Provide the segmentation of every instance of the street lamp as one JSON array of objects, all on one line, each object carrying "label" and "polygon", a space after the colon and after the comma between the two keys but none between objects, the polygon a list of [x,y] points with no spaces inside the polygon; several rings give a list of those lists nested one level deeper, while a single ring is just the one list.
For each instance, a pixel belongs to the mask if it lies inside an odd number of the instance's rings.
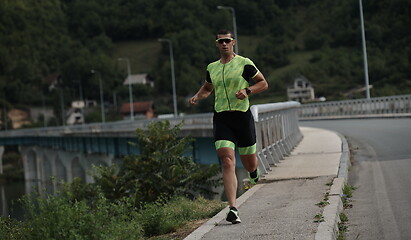
[{"label": "street lamp", "polygon": [[126,61],[127,65],[127,71],[128,75],[127,79],[128,79],[129,90],[129,94],[130,110],[130,119],[133,120],[134,120],[134,114],[133,97],[132,93],[131,76],[130,63],[128,58],[118,58],[118,61]]},{"label": "street lamp", "polygon": [[104,108],[103,93],[101,77],[101,73],[100,72],[93,69],[92,68],[91,73],[95,74],[96,72],[99,76],[99,84],[100,94],[100,98],[101,110],[102,122],[105,123],[105,115]]},{"label": "street lamp", "polygon": [[365,37],[364,20],[363,15],[362,0],[359,0],[359,1],[361,23],[362,44],[364,61],[365,82],[366,96],[367,99],[370,99],[370,90],[369,83],[368,68],[367,59],[366,46]]},{"label": "street lamp", "polygon": [[233,7],[223,6],[217,6],[217,9],[224,10],[222,9],[227,9],[231,11],[232,12],[233,20],[233,24],[234,38],[236,39],[235,50],[236,53],[239,54],[238,49],[238,42],[237,27],[236,22],[235,9]]},{"label": "street lamp", "polygon": [[172,83],[173,95],[174,114],[175,118],[177,115],[177,108],[176,93],[175,80],[174,65],[174,61],[173,52],[172,43],[170,39],[166,39],[160,38],[157,40],[160,42],[167,42],[169,45],[170,58],[171,68]]}]

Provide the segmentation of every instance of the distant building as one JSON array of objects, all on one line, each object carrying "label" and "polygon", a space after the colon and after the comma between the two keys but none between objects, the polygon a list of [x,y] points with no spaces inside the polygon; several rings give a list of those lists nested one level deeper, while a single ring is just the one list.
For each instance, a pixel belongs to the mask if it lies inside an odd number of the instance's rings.
[{"label": "distant building", "polygon": [[67,125],[71,125],[82,124],[84,123],[84,117],[83,110],[85,106],[85,102],[80,100],[78,101],[73,101],[71,105],[72,105],[70,109],[66,112],[66,121]]},{"label": "distant building", "polygon": [[[154,117],[155,117],[154,109],[154,105],[153,101],[146,101],[144,102],[134,102],[133,104],[133,108],[134,116],[137,118],[143,118],[150,119]],[[120,112],[124,119],[129,119],[130,117],[130,104],[128,103],[123,103],[120,108]]]},{"label": "distant building", "polygon": [[80,108],[71,108],[67,111],[66,118],[66,124],[69,125],[73,125],[82,124],[84,123],[84,119],[83,110]]},{"label": "distant building", "polygon": [[49,91],[54,90],[52,89],[56,88],[62,84],[62,77],[60,73],[55,73],[48,75],[44,81],[45,81],[49,88]]},{"label": "distant building", "polygon": [[154,82],[152,81],[148,78],[148,74],[135,74],[127,77],[123,83],[125,85],[133,84],[131,85],[137,84],[141,84],[146,85],[152,87],[154,87]]},{"label": "distant building", "polygon": [[287,92],[288,100],[291,101],[297,101],[302,103],[306,102],[313,101],[315,100],[314,89],[311,84],[305,77],[300,75],[301,76],[296,77],[292,86],[287,87]]},{"label": "distant building", "polygon": [[29,111],[24,110],[20,109],[14,109],[16,108],[9,110],[7,114],[8,115],[8,119],[10,120],[12,125],[12,129],[16,129],[20,128],[24,125],[27,125],[31,123],[30,120],[30,116]]},{"label": "distant building", "polygon": [[31,121],[38,121],[42,118],[43,122],[48,122],[55,116],[54,113],[53,108],[49,107],[30,107],[30,117]]}]

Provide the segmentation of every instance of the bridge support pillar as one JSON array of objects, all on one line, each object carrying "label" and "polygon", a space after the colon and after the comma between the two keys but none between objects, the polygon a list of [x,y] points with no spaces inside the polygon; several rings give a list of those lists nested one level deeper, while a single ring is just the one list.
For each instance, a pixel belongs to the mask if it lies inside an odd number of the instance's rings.
[{"label": "bridge support pillar", "polygon": [[[53,189],[57,189],[57,183],[62,180],[66,182],[71,182],[76,177],[83,179],[86,183],[90,183],[94,181],[93,177],[87,173],[94,171],[93,166],[109,166],[113,164],[115,160],[115,156],[111,154],[101,154],[99,153],[87,154],[79,152],[73,152],[53,149],[36,146],[20,146],[19,148],[23,161],[25,181],[27,182],[31,181],[29,189],[33,187],[34,182],[37,182],[48,185],[53,185]],[[56,181],[51,181],[51,177],[55,177]]]}]

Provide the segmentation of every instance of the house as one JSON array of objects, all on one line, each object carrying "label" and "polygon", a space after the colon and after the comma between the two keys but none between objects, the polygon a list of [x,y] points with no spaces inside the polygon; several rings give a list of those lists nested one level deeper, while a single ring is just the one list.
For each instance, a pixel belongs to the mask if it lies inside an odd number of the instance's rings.
[{"label": "house", "polygon": [[55,73],[48,75],[45,80],[46,83],[49,87],[49,91],[54,90],[52,89],[56,88],[62,84],[62,77],[60,73]]},{"label": "house", "polygon": [[125,80],[123,83],[123,85],[127,85],[128,86],[130,84],[134,85],[135,84],[141,84],[146,85],[152,87],[154,87],[154,82],[150,80],[149,81],[148,74],[143,73],[145,74],[137,74],[129,75]]},{"label": "house", "polygon": [[[142,102],[133,102],[133,108],[134,116],[137,118],[143,118],[150,119],[154,117],[155,117],[154,109],[154,105],[153,101],[146,101]],[[128,119],[130,116],[130,111],[131,111],[130,107],[130,103],[123,103],[120,108],[120,112],[124,119]]]},{"label": "house", "polygon": [[9,110],[7,114],[8,118],[10,121],[12,125],[12,129],[17,129],[22,127],[22,126],[30,124],[30,115],[29,111],[14,108],[14,109]]},{"label": "house", "polygon": [[84,122],[84,117],[82,108],[71,108],[67,111],[66,116],[66,124],[69,125],[83,124]]},{"label": "house", "polygon": [[315,100],[314,89],[311,84],[304,76],[300,75],[296,77],[292,86],[287,87],[287,92],[288,100],[291,101],[297,101],[302,103],[311,101]]},{"label": "house", "polygon": [[66,121],[67,125],[71,125],[82,124],[84,123],[84,117],[83,110],[85,106],[85,102],[80,100],[76,101],[73,101],[71,105],[72,105],[70,109],[66,112]]}]

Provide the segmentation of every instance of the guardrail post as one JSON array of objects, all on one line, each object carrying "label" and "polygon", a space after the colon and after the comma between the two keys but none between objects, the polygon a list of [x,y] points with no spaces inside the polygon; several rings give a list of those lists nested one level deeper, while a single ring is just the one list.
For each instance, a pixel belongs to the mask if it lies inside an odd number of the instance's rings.
[{"label": "guardrail post", "polygon": [[264,175],[271,169],[270,166],[276,166],[284,156],[288,155],[302,137],[301,132],[299,128],[297,110],[301,105],[297,102],[285,102],[283,103],[278,103],[254,105],[250,108],[253,114],[256,128],[257,146],[257,155],[260,165],[260,169]]}]

